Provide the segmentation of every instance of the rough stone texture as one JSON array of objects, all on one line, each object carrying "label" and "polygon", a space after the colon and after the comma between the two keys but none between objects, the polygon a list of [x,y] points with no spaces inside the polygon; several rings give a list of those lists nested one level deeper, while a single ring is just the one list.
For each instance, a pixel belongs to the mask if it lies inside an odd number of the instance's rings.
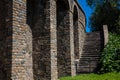
[{"label": "rough stone texture", "polygon": [[12,34],[12,64],[11,79],[14,80],[33,80],[33,75],[32,70],[33,72],[32,66],[33,62],[32,64],[32,33],[30,27],[26,25],[26,0],[15,0],[11,1],[12,3],[12,21],[13,19],[12,29],[13,33]]},{"label": "rough stone texture", "polygon": [[57,46],[58,58],[57,56],[58,60],[58,76],[61,77],[71,75],[71,61],[70,46],[70,18],[69,7],[69,3],[68,5],[67,1],[61,0],[62,1],[58,0],[57,3]]},{"label": "rough stone texture", "polygon": [[56,42],[57,44],[56,33],[56,9],[55,5],[56,7],[55,1],[45,0],[47,1],[39,0],[29,0],[28,3],[28,14],[27,12],[28,16],[28,23],[30,26],[32,30],[33,40],[33,69],[34,79],[37,80],[51,80],[49,79],[56,80],[57,78],[57,47]]},{"label": "rough stone texture", "polygon": [[50,3],[51,8],[50,9],[50,13],[51,17],[50,15],[51,20],[50,23],[51,21],[50,25],[50,29],[51,41],[51,80],[57,80],[58,78],[58,74],[57,61],[57,36],[56,23],[57,25],[56,21],[57,23],[56,19],[57,21],[56,16],[56,1],[54,0],[55,1],[51,0]]},{"label": "rough stone texture", "polygon": [[0,3],[0,80],[56,80],[60,77],[67,76],[74,76],[79,72],[93,72],[97,66],[100,53],[100,52],[103,47],[108,41],[108,33],[106,25],[101,32],[85,33],[85,29],[86,21],[84,12],[78,4],[77,0],[22,0],[1,0]]},{"label": "rough stone texture", "polygon": [[79,61],[80,61],[79,64],[79,72],[81,73],[94,72],[98,64],[100,54],[101,48],[101,36],[100,32],[93,32],[91,33],[87,33],[86,36],[84,45],[83,50],[83,54],[82,52],[81,57]]},{"label": "rough stone texture", "polygon": [[[85,15],[84,13],[78,4],[76,0],[1,0],[0,3],[0,65],[0,80],[57,80],[59,76],[60,77],[65,76],[75,76],[78,64],[77,62],[76,64],[76,59],[80,60],[79,59],[81,55],[84,42],[85,34]],[[76,8],[73,7],[76,6]]]},{"label": "rough stone texture", "polygon": [[[48,78],[49,79],[51,78],[50,73],[50,31],[49,20],[49,16],[46,15],[49,15],[49,7],[48,9],[45,7],[49,6],[48,7],[51,5],[47,4],[48,1],[38,0],[29,0],[28,3],[28,18],[29,22],[28,20],[28,26],[29,24],[31,28],[33,37],[33,55],[32,53],[33,57],[33,69],[34,79],[37,80],[37,79],[40,80],[47,80],[47,76]],[[48,23],[46,23],[46,20],[48,20]],[[32,22],[31,26],[30,24]]]},{"label": "rough stone texture", "polygon": [[108,29],[107,25],[103,25],[103,30],[104,42],[104,47],[108,42]]}]

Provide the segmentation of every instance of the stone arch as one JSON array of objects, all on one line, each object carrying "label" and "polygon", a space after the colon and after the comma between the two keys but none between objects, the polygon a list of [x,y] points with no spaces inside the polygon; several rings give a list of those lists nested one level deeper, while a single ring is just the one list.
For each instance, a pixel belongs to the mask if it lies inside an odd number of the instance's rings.
[{"label": "stone arch", "polygon": [[78,23],[79,25],[78,17],[78,13],[79,15],[78,10],[76,5],[74,6],[73,15],[73,21],[74,35],[74,53],[75,59],[79,59],[79,30],[78,25],[79,27]]},{"label": "stone arch", "polygon": [[32,40],[33,38],[32,43],[33,49],[32,53],[33,63],[33,76],[35,80],[50,80],[51,78],[51,61],[50,46],[50,25],[49,16],[50,18],[49,13],[49,0],[27,0],[27,23],[30,27],[32,31]]},{"label": "stone arch", "polygon": [[58,61],[57,59],[58,67],[58,77],[61,77],[71,75],[71,64],[70,66],[71,62],[70,47],[70,15],[69,11],[70,9],[68,0],[57,0],[57,53],[58,53],[57,57]]},{"label": "stone arch", "polygon": [[[70,4],[69,0],[57,0],[56,4],[57,2],[57,11],[69,11],[70,9]],[[61,5],[60,6],[60,4],[61,4]]]}]

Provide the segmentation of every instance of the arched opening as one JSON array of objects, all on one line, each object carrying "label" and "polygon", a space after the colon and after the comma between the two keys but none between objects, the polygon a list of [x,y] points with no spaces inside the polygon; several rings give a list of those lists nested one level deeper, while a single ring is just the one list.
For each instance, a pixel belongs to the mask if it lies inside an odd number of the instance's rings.
[{"label": "arched opening", "polygon": [[73,18],[73,22],[74,36],[74,53],[75,59],[79,59],[79,53],[80,55],[79,50],[79,36],[78,23],[78,13],[77,8],[78,7],[74,6]]},{"label": "arched opening", "polygon": [[58,52],[57,56],[58,72],[58,77],[61,77],[71,75],[71,62],[70,47],[70,24],[69,9],[69,4],[67,0],[57,0],[57,54]]},{"label": "arched opening", "polygon": [[33,52],[32,51],[33,62],[33,76],[35,80],[47,80],[51,78],[50,75],[51,77],[51,70],[50,67],[51,69],[50,65],[51,65],[50,55],[51,57],[50,52],[50,34],[49,17],[47,17],[49,13],[48,12],[49,5],[46,4],[50,1],[48,0],[27,0],[27,24],[31,27],[32,33],[33,42],[32,40]]}]

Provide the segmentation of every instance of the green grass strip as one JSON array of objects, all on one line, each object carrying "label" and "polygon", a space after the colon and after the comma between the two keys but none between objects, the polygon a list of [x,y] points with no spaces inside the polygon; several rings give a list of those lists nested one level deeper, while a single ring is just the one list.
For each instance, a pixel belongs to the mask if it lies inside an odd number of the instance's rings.
[{"label": "green grass strip", "polygon": [[83,74],[72,77],[64,77],[59,79],[62,80],[120,80],[120,73],[112,72],[111,73],[99,74],[92,74],[94,73],[90,74]]}]

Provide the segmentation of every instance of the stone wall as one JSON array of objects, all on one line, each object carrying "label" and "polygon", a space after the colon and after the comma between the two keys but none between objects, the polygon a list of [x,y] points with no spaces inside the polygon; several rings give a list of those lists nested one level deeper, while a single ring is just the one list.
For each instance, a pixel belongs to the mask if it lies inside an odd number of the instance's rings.
[{"label": "stone wall", "polygon": [[[33,54],[32,52],[33,58],[33,69],[34,79],[37,80],[49,80],[51,79],[56,80],[57,76],[57,60],[56,56],[57,56],[56,52],[57,48],[56,43],[56,16],[55,11],[56,13],[56,8],[53,7],[56,7],[55,2],[56,1],[52,1],[46,0],[48,1],[38,0],[28,0],[27,11],[27,17],[28,25],[31,27],[33,39]],[[53,12],[51,14],[51,8]],[[51,19],[53,20],[50,20]]]},{"label": "stone wall", "polygon": [[[28,0],[28,25],[30,25],[32,31],[33,41],[33,54],[32,52],[33,58],[33,67],[34,79],[44,80],[48,80],[45,78],[50,77],[50,35],[49,20],[48,21],[47,23],[46,21],[47,19],[47,14],[49,14],[47,8],[45,7],[50,5],[46,3],[48,2],[47,1],[39,0]],[[48,16],[48,20],[49,18]]]},{"label": "stone wall", "polygon": [[59,77],[71,75],[71,62],[70,47],[70,20],[69,5],[67,1],[61,0],[62,1],[58,0],[57,3],[57,50],[58,56],[57,54],[58,62],[57,60],[58,66],[58,75]]},{"label": "stone wall", "polygon": [[[1,0],[0,3],[0,56],[0,80],[56,80],[60,77],[67,76],[75,76],[76,72],[75,59],[79,59],[80,55],[82,51],[81,47],[82,48],[85,35],[85,15],[84,13],[78,4],[76,0],[45,0],[13,0],[7,1]],[[76,6],[76,9],[72,8],[72,7]]]},{"label": "stone wall", "polygon": [[26,0],[15,0],[11,1],[12,3],[12,21],[13,19],[12,26],[12,32],[13,30],[12,37],[12,68],[11,75],[12,73],[11,78],[13,80],[33,80],[33,75],[32,70],[33,72],[32,66],[33,62],[32,64],[32,36],[30,27],[26,24]]}]

